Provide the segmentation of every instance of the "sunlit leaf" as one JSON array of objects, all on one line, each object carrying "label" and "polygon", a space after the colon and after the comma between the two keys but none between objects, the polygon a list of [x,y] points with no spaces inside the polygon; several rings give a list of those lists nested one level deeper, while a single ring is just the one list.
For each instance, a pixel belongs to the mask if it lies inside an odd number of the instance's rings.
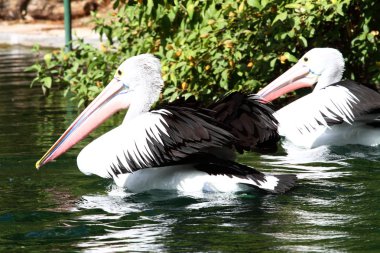
[{"label": "sunlit leaf", "polygon": [[291,4],[287,4],[286,3],[285,8],[294,9],[299,9],[302,5],[298,3],[289,3]]},{"label": "sunlit leaf", "polygon": [[284,21],[287,17],[287,13],[285,12],[281,12],[283,13],[279,13],[275,18],[272,23],[272,25],[279,21]]},{"label": "sunlit leaf", "polygon": [[295,56],[288,52],[285,52],[284,55],[287,59],[288,61],[293,62],[297,62],[298,60]]},{"label": "sunlit leaf", "polygon": [[262,9],[262,7],[260,1],[261,0],[247,0],[247,4],[260,10]]},{"label": "sunlit leaf", "polygon": [[147,0],[147,13],[149,16],[152,12],[153,6],[154,8],[154,4],[153,0]]},{"label": "sunlit leaf", "polygon": [[190,21],[193,17],[194,13],[194,9],[195,7],[193,2],[192,1],[188,1],[186,9],[190,19]]},{"label": "sunlit leaf", "polygon": [[49,89],[51,88],[52,84],[52,77],[45,77],[40,81],[44,84],[43,86]]}]

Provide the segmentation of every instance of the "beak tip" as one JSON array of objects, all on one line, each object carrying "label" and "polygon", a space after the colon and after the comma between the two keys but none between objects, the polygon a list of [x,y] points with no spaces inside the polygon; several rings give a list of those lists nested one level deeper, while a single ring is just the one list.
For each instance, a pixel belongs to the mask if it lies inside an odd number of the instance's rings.
[{"label": "beak tip", "polygon": [[38,160],[35,165],[35,167],[38,171],[39,169],[42,165],[41,164],[41,160]]}]

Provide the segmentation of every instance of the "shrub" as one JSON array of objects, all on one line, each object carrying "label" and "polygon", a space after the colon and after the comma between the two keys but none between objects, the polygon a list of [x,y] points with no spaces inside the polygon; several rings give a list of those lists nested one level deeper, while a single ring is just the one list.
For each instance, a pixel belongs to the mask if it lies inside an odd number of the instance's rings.
[{"label": "shrub", "polygon": [[336,47],[346,56],[346,77],[366,83],[379,84],[380,78],[379,27],[380,21],[378,15],[380,8],[376,1],[334,0],[281,0],[277,1],[261,0],[154,0],[123,1],[117,0],[113,2],[114,10],[105,18],[98,17],[94,14],[95,29],[100,35],[107,38],[99,49],[79,41],[73,42],[74,50],[70,52],[56,51],[46,54],[44,59],[29,68],[38,74],[33,83],[40,82],[44,90],[50,89],[53,83],[68,85],[66,90],[74,93],[80,105],[87,101],[92,100],[111,79],[114,71],[121,61],[133,55],[149,52],[161,57],[163,77],[166,83],[162,99],[171,101],[179,97],[187,98],[193,95],[198,99],[208,99],[217,97],[231,90],[242,90],[254,93],[286,69],[306,51],[314,47]]}]

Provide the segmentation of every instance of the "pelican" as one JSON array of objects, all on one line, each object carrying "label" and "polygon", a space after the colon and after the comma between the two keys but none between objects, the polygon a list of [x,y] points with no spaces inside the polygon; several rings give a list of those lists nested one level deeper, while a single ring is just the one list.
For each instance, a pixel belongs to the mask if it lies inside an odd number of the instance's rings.
[{"label": "pelican", "polygon": [[264,88],[258,93],[265,101],[269,102],[288,92],[304,87],[311,87],[315,86],[313,92],[276,111],[274,115],[279,123],[279,134],[300,147],[313,148],[324,145],[337,145],[356,144],[372,146],[380,145],[380,94],[374,90],[350,80],[341,81],[345,66],[343,56],[338,50],[331,48],[314,48],[308,52],[291,68]]},{"label": "pelican", "polygon": [[295,185],[296,176],[288,174],[282,175],[264,174],[248,166],[235,162],[235,152],[242,152],[246,150],[267,149],[273,148],[279,139],[276,121],[272,115],[272,111],[255,96],[235,92],[227,95],[217,102],[202,108],[183,105],[165,105],[160,108],[151,109],[152,105],[158,100],[163,84],[160,61],[151,54],[142,54],[128,59],[119,66],[113,79],[96,98],[74,121],[56,142],[36,164],[37,168],[57,158],[86,136],[109,117],[117,111],[129,108],[121,125],[106,133],[93,141],[80,152],[77,158],[77,166],[84,174],[94,174],[104,178],[112,178],[116,184],[133,192],[139,192],[156,189],[173,190],[188,192],[233,192],[256,188],[271,193],[283,193]]}]

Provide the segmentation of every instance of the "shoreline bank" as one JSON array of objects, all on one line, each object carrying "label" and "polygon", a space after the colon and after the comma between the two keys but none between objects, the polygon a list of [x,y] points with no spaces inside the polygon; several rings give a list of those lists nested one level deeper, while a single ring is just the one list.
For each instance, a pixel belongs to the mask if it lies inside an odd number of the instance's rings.
[{"label": "shoreline bank", "polygon": [[[65,34],[63,22],[29,23],[20,23],[0,22],[0,45],[17,45],[31,47],[38,43],[41,47],[52,48],[61,48],[65,46]],[[73,40],[77,40],[79,38],[84,39],[84,41],[97,47],[100,46],[101,41],[99,35],[94,32],[91,27],[85,26],[73,26],[72,33]]]}]

